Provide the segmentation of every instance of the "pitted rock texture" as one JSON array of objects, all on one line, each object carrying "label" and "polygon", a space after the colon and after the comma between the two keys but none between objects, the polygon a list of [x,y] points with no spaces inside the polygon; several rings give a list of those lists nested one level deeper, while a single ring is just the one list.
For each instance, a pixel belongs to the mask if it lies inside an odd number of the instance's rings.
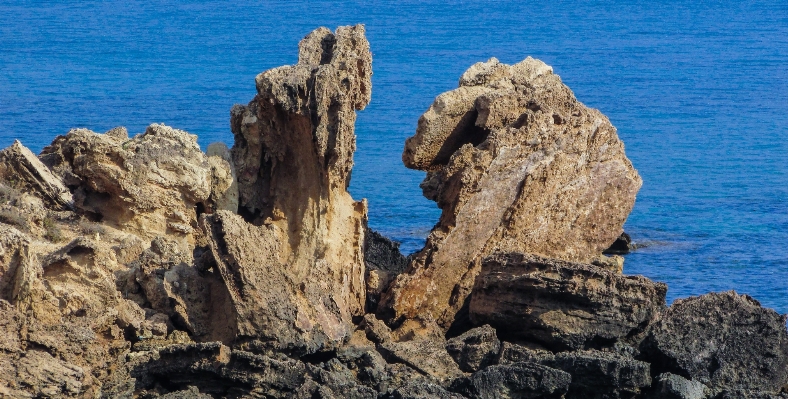
[{"label": "pitted rock texture", "polygon": [[639,276],[625,276],[590,265],[550,259],[528,254],[495,254],[485,259],[480,273],[477,278],[470,304],[470,318],[476,325],[489,324],[497,328],[503,338],[529,340],[554,350],[580,349],[609,345],[642,332],[649,323],[653,322],[664,308],[667,286]]},{"label": "pitted rock texture", "polygon": [[642,181],[625,154],[623,145],[608,119],[597,110],[583,106],[547,64],[529,57],[516,65],[501,64],[495,59],[473,65],[461,76],[459,88],[440,95],[419,120],[416,135],[407,140],[402,158],[407,167],[429,172],[421,186],[426,197],[435,201],[443,211],[439,223],[432,231],[423,250],[414,258],[410,273],[399,276],[386,298],[386,305],[395,322],[421,314],[430,314],[446,329],[466,322],[465,306],[483,257],[495,251],[532,253],[553,258],[588,263],[597,260],[622,232],[622,226],[633,206]]},{"label": "pitted rock texture", "polygon": [[363,25],[341,27],[334,33],[324,28],[313,31],[299,43],[299,63],[262,72],[256,79],[258,94],[247,106],[235,106],[230,116],[235,139],[232,154],[238,180],[240,216],[223,211],[206,219],[206,227],[220,272],[228,287],[235,308],[239,337],[262,339],[280,345],[292,345],[295,351],[310,352],[332,348],[347,340],[352,329],[352,316],[363,316],[365,307],[365,269],[363,248],[367,214],[366,201],[353,201],[347,189],[353,164],[355,111],[363,109],[371,99],[371,56]]},{"label": "pitted rock texture", "polygon": [[788,383],[788,332],[785,325],[787,316],[778,314],[774,310],[761,307],[759,302],[748,296],[730,292],[714,293],[677,300],[649,330],[647,338],[642,344],[643,356],[651,361],[657,371],[676,374],[704,384],[717,393],[723,390],[760,390],[777,392]]},{"label": "pitted rock texture", "polygon": [[50,170],[28,149],[17,140],[9,147],[0,151],[0,175],[5,182],[12,182],[15,189],[28,192],[33,192],[43,200],[47,206],[54,210],[64,210],[71,209],[73,205],[72,194],[58,177],[54,176]]},{"label": "pitted rock texture", "polygon": [[102,135],[85,129],[74,129],[64,136],[60,136],[49,146],[44,149],[40,157],[65,183],[73,193],[76,208],[111,226],[147,239],[166,234],[179,235],[190,241],[197,226],[197,213],[199,209],[206,210],[214,207],[209,201],[212,191],[212,166],[197,144],[197,136],[163,125],[154,124],[149,126],[143,134],[130,138],[125,128],[116,128]]}]

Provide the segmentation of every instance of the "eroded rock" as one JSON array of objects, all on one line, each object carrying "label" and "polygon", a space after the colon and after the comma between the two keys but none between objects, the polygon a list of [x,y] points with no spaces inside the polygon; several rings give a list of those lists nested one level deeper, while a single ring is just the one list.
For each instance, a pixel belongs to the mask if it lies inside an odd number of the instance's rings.
[{"label": "eroded rock", "polygon": [[524,254],[496,254],[485,259],[481,272],[477,278],[470,305],[470,317],[475,324],[491,324],[504,339],[517,339],[536,342],[554,350],[579,349],[602,346],[612,346],[615,342],[640,333],[656,318],[664,307],[667,288],[665,284],[657,283],[640,276],[625,276],[590,265],[563,261]]},{"label": "eroded rock", "polygon": [[776,392],[788,383],[788,331],[785,326],[786,316],[780,315],[773,310],[761,307],[760,303],[748,296],[729,291],[724,293],[714,293],[677,300],[650,329],[647,337],[642,346],[644,357],[653,363],[655,370],[680,375],[705,384],[717,393],[723,390],[758,390]]},{"label": "eroded rock", "polygon": [[238,335],[246,339],[260,339],[281,347],[292,346],[296,352],[307,353],[334,348],[348,339],[352,330],[352,316],[363,316],[365,307],[364,256],[363,249],[367,212],[365,201],[354,201],[347,190],[353,164],[355,111],[363,109],[370,100],[371,55],[362,25],[340,28],[334,34],[323,27],[307,35],[299,44],[299,60],[296,65],[279,67],[262,73],[256,77],[258,95],[246,106],[237,106],[232,109],[231,123],[235,138],[232,153],[238,179],[240,216],[221,211],[205,219],[205,223],[219,271],[228,287],[235,310]]},{"label": "eroded rock", "polygon": [[473,374],[472,376],[455,381],[452,389],[472,399],[522,398],[563,398],[569,388],[572,377],[569,373],[536,363],[515,363],[508,365],[495,365]]},{"label": "eroded rock", "polygon": [[599,112],[581,104],[548,65],[530,57],[515,65],[504,65],[494,59],[474,65],[463,74],[458,89],[441,94],[419,120],[416,135],[407,140],[402,158],[407,167],[428,171],[422,187],[427,198],[435,200],[443,211],[439,223],[432,231],[423,250],[414,258],[410,273],[400,275],[384,298],[389,315],[396,321],[429,313],[445,329],[468,322],[465,307],[483,258],[495,251],[533,253],[552,258],[591,263],[622,233],[622,226],[633,206],[642,181],[624,153],[624,146],[607,118]]},{"label": "eroded rock", "polygon": [[468,331],[459,336],[448,340],[446,347],[447,351],[457,363],[464,372],[474,372],[493,364],[497,361],[501,350],[501,342],[498,340],[495,329],[488,325],[486,325]]},{"label": "eroded rock", "polygon": [[31,151],[16,140],[11,146],[0,151],[0,177],[3,181],[11,183],[15,188],[35,195],[42,199],[49,208],[55,210],[64,210],[71,209],[73,205],[72,195],[60,179],[51,172]]}]

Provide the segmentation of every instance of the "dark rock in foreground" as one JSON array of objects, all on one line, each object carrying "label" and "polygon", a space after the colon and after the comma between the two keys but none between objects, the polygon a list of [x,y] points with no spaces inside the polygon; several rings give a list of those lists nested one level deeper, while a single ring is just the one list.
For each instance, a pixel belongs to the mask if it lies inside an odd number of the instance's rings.
[{"label": "dark rock in foreground", "polygon": [[476,281],[470,305],[471,320],[476,324],[490,324],[497,329],[502,338],[534,341],[554,350],[580,349],[611,345],[616,341],[638,334],[655,319],[664,306],[667,286],[639,276],[625,276],[590,265],[568,262],[528,254],[495,254],[484,260],[482,270]]},{"label": "dark rock in foreground", "polygon": [[643,343],[643,357],[652,362],[656,371],[673,373],[703,383],[716,392],[735,389],[777,391],[788,383],[788,332],[785,325],[787,316],[780,315],[773,310],[761,307],[760,303],[748,296],[730,291],[677,300],[650,329],[647,337]]}]

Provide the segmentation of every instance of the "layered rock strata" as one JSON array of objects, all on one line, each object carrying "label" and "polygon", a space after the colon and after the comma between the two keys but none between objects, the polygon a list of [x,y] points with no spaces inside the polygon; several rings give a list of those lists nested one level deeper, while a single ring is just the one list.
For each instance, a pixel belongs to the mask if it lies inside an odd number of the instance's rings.
[{"label": "layered rock strata", "polygon": [[621,266],[601,256],[622,232],[622,226],[632,208],[642,181],[626,156],[615,129],[603,114],[580,103],[549,66],[530,57],[515,65],[501,64],[495,59],[473,65],[461,76],[459,88],[440,95],[419,120],[416,135],[407,140],[402,158],[407,167],[427,171],[427,176],[421,185],[426,197],[435,201],[443,211],[439,223],[432,231],[423,250],[414,258],[410,272],[399,277],[384,299],[395,322],[429,313],[445,329],[467,322],[465,307],[483,258],[495,251],[531,253],[569,261],[606,264],[615,269]]},{"label": "layered rock strata", "polygon": [[523,254],[496,254],[484,259],[481,272],[477,278],[469,307],[470,317],[474,325],[489,324],[501,330],[507,339],[532,341],[554,350],[579,349],[612,344],[639,334],[658,317],[665,304],[667,286],[639,276],[624,276],[592,265],[569,262]]}]

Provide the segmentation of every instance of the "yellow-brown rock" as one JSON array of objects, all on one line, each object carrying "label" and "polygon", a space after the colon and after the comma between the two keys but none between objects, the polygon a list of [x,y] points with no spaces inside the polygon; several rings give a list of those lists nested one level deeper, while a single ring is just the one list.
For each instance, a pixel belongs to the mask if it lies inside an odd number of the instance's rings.
[{"label": "yellow-brown rock", "polygon": [[217,265],[232,298],[239,339],[256,339],[305,354],[335,347],[349,338],[352,331],[352,317],[364,315],[365,297],[363,245],[367,214],[366,202],[353,200],[347,191],[355,147],[355,111],[363,109],[370,100],[371,56],[362,25],[340,28],[334,33],[324,28],[313,31],[299,43],[299,63],[262,72],[256,79],[258,94],[248,105],[234,107],[230,116],[235,140],[232,153],[238,179],[239,215],[222,211],[207,217],[205,225]]},{"label": "yellow-brown rock", "polygon": [[407,140],[402,159],[407,167],[429,171],[421,186],[426,197],[435,200],[443,211],[439,223],[430,234],[425,247],[414,259],[408,274],[400,275],[382,301],[395,321],[430,314],[445,328],[467,321],[467,299],[480,268],[480,260],[497,250],[527,253],[571,261],[600,263],[601,253],[622,233],[622,226],[632,208],[642,181],[624,153],[624,146],[608,119],[597,110],[583,106],[546,63],[530,58],[514,65],[504,65],[494,59],[473,65],[461,76],[459,88],[440,95],[420,119],[416,135]]}]

